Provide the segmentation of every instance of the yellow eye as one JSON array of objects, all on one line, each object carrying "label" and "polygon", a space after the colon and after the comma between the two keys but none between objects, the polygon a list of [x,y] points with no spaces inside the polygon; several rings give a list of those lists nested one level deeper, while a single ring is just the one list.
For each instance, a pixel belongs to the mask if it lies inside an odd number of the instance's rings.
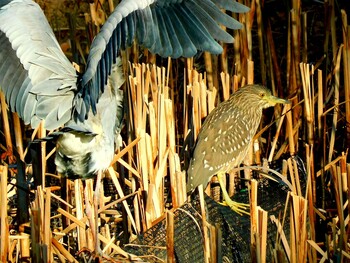
[{"label": "yellow eye", "polygon": [[258,95],[262,98],[265,96],[265,93],[262,92]]}]

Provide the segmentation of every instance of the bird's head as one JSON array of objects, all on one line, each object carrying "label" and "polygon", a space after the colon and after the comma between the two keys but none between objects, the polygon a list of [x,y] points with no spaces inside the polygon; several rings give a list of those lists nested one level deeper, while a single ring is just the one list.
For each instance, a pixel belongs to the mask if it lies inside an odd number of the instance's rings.
[{"label": "bird's head", "polygon": [[289,104],[290,102],[291,101],[287,100],[273,96],[270,90],[263,86],[253,84],[255,85],[248,85],[241,88],[236,92],[235,96],[246,103],[243,104],[248,107],[264,109],[270,107],[272,107],[279,103],[284,104]]}]

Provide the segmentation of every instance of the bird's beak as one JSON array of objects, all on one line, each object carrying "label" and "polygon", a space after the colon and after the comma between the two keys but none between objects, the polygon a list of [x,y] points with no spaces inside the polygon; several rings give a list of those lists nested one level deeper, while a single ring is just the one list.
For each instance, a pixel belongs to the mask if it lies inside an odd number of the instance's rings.
[{"label": "bird's beak", "polygon": [[271,106],[274,106],[279,103],[282,104],[288,104],[292,103],[288,100],[273,96],[272,94],[271,96],[270,96],[266,98],[268,102]]}]

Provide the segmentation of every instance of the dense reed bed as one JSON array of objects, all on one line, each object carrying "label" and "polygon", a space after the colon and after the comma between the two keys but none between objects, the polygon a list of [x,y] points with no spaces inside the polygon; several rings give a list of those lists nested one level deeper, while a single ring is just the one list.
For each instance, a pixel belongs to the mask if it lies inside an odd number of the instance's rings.
[{"label": "dense reed bed", "polygon": [[[245,161],[246,165],[263,165],[266,169],[269,163],[279,159],[282,173],[293,185],[285,201],[285,208],[278,218],[263,210],[257,202],[257,181],[253,180],[248,184],[251,207],[250,251],[253,261],[266,262],[267,250],[271,250],[273,262],[345,262],[350,260],[349,234],[350,166],[348,159],[348,149],[350,145],[350,29],[348,20],[349,6],[345,1],[276,1],[244,0],[251,11],[236,18],[244,24],[243,30],[231,32],[235,38],[234,44],[224,46],[224,52],[219,57],[204,53],[194,59],[161,59],[135,45],[122,54],[127,82],[124,87],[128,106],[125,115],[125,123],[122,133],[124,147],[117,151],[112,165],[106,172],[98,209],[99,238],[105,256],[102,260],[114,262],[147,261],[143,256],[130,255],[123,247],[163,219],[167,222],[167,246],[160,249],[167,250],[167,258],[157,261],[175,262],[173,238],[173,212],[187,202],[185,169],[197,135],[204,119],[214,107],[243,85],[251,83],[261,83],[269,87],[274,94],[292,101],[292,105],[280,106],[266,111],[254,143],[254,147]],[[52,160],[56,149],[48,142],[38,140],[36,156],[32,156],[33,164],[23,164],[29,155],[28,142],[47,136],[49,132],[40,128],[34,131],[24,126],[16,115],[8,111],[2,94],[1,99],[1,150],[0,217],[1,235],[0,262],[36,262],[83,262],[93,256],[92,236],[85,211],[85,202],[92,202],[94,180],[63,180],[57,174]],[[43,6],[57,35],[69,57],[83,65],[86,51],[93,37],[114,5],[113,1],[95,3],[78,8],[79,1],[70,2],[67,20],[54,15],[62,9],[53,1],[44,1]],[[206,262],[217,262],[215,236],[205,218],[206,211],[202,206],[203,230],[203,244]],[[273,248],[266,246],[268,220],[276,224],[277,234]],[[295,155],[302,159],[306,167],[305,192],[301,185]],[[290,232],[286,235],[281,227],[288,216]],[[89,189],[90,200],[84,200],[83,187]],[[246,168],[241,177],[251,177],[251,171]],[[234,186],[230,183],[228,192],[235,194]],[[229,177],[232,182],[239,174],[234,172]],[[204,192],[211,195],[211,185]]]}]

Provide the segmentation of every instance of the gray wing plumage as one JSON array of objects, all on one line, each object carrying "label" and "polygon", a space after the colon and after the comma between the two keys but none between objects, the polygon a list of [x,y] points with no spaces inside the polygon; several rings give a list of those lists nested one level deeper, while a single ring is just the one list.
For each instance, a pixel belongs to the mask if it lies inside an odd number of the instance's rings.
[{"label": "gray wing plumage", "polygon": [[37,4],[28,0],[24,1],[12,1],[6,5],[0,7],[0,85],[5,94],[6,98],[11,110],[17,112],[26,124],[31,124],[32,127],[36,128],[42,119],[46,120],[45,126],[49,129],[57,128],[67,122],[71,117],[72,113],[74,93],[76,92],[77,75],[73,67],[62,51],[43,13]]},{"label": "gray wing plumage", "polygon": [[233,37],[220,28],[220,24],[233,29],[239,29],[241,24],[221,11],[220,8],[240,13],[247,12],[248,8],[232,0],[123,0],[109,17],[99,33],[94,40],[88,57],[86,71],[82,76],[78,77],[73,67],[61,50],[47,21],[39,6],[30,0],[0,0],[0,77],[0,83],[12,111],[16,111],[26,123],[36,127],[41,120],[45,120],[45,128],[50,129],[58,128],[63,125],[73,117],[82,121],[87,117],[90,110],[96,113],[96,105],[104,89],[111,71],[112,66],[116,61],[119,51],[131,45],[135,39],[142,45],[151,51],[165,57],[169,56],[175,58],[182,56],[191,57],[199,50],[208,51],[215,54],[221,53],[222,48],[216,41],[233,42]]}]

